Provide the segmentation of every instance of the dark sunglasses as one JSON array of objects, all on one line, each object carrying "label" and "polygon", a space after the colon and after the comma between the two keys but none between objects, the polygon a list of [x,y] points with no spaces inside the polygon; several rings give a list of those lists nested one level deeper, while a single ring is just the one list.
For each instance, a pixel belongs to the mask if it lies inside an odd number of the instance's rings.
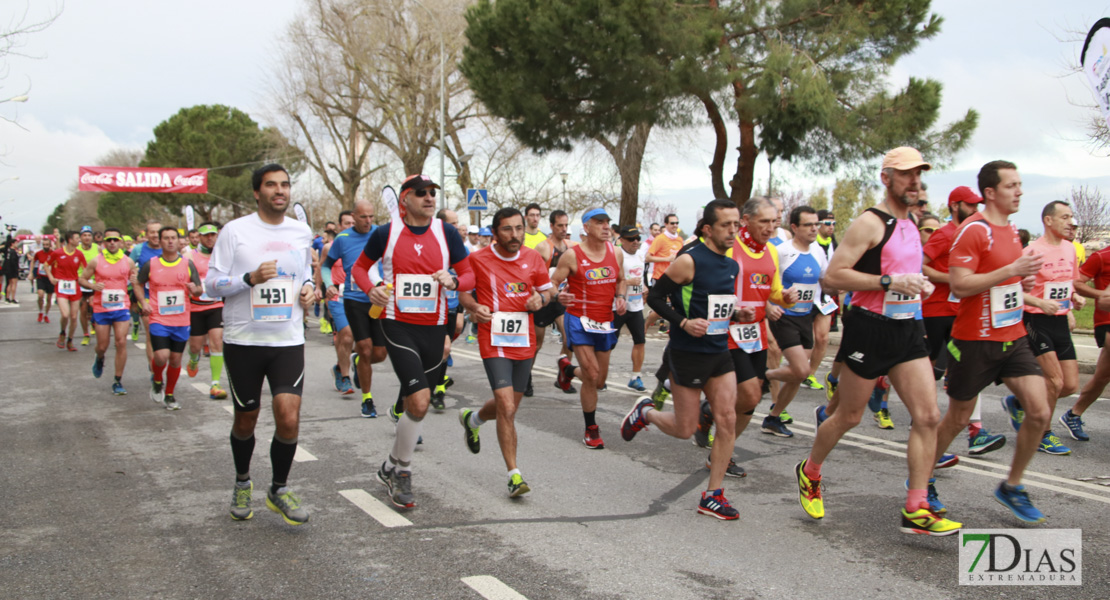
[{"label": "dark sunglasses", "polygon": [[640,236],[635,236],[637,237],[625,237],[621,239],[638,242],[642,240]]},{"label": "dark sunglasses", "polygon": [[436,197],[436,191],[433,187],[433,189],[422,189],[414,191],[415,196],[420,197],[424,197],[429,194],[432,198]]},{"label": "dark sunglasses", "polygon": [[677,221],[673,222],[667,222],[666,225],[677,225],[680,223]]},{"label": "dark sunglasses", "polygon": [[921,227],[923,228],[918,229],[923,232],[930,233],[930,234],[936,231],[937,228],[933,227]]},{"label": "dark sunglasses", "polygon": [[833,226],[835,225],[835,221],[827,220],[820,223],[823,225],[826,226]]},{"label": "dark sunglasses", "polygon": [[103,238],[104,243],[105,242],[117,242],[122,241],[122,238],[118,237],[107,237]]}]

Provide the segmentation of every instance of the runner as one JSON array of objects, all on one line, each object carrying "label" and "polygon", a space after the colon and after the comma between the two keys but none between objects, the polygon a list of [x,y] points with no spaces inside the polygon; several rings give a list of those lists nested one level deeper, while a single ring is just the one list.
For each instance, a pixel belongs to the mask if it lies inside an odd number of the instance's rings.
[{"label": "runner", "polygon": [[201,294],[191,298],[190,313],[189,360],[186,367],[187,374],[191,378],[196,377],[203,346],[207,345],[210,349],[209,356],[211,379],[209,398],[215,400],[227,399],[227,391],[220,387],[220,379],[224,364],[223,335],[223,302],[207,294],[204,282],[207,276],[211,255],[219,235],[219,223],[208,221],[198,226],[198,245],[196,249],[187,250],[184,257],[193,264],[201,281]]},{"label": "runner", "polygon": [[[664,219],[664,229],[657,234],[645,257],[645,263],[652,265],[652,271],[650,285],[654,285],[654,281],[661,278],[667,267],[676,259],[678,252],[684,245],[683,240],[678,234],[679,219],[676,214],[670,213]],[[660,317],[653,311],[649,310],[645,324],[646,328],[653,327]]]},{"label": "runner", "polygon": [[[157,220],[149,220],[146,225],[144,242],[133,247],[130,257],[137,271],[147,264],[151,259],[162,255],[162,248],[159,236],[161,225]],[[145,351],[147,355],[147,364],[153,364],[153,350],[150,340],[150,317],[140,311],[141,321],[146,337]],[[134,306],[142,307],[144,303],[139,300],[140,294],[149,299],[149,290],[140,287],[134,290],[132,301]],[[132,341],[137,339],[137,327],[133,327],[132,334]]]},{"label": "runner", "polygon": [[[411,488],[413,455],[421,432],[421,423],[429,407],[432,384],[428,378],[436,374],[443,359],[444,340],[443,335],[447,314],[446,290],[465,292],[474,288],[474,275],[458,230],[434,218],[438,185],[425,175],[410,175],[401,186],[398,200],[402,219],[375,229],[351,272],[357,285],[376,306],[385,306],[380,322],[390,360],[401,385],[404,413],[398,418],[392,450],[377,472],[378,480],[389,489],[391,501],[398,507],[413,508],[415,501]],[[379,259],[382,263],[384,284],[372,288],[368,271]],[[448,268],[454,268],[458,276],[448,274]]]},{"label": "runner", "polygon": [[547,236],[539,230],[539,226],[542,215],[542,210],[539,204],[531,203],[526,208],[524,213],[526,220],[525,239],[524,244],[526,248],[534,249],[542,242],[546,240]]},{"label": "runner", "polygon": [[876,379],[887,374],[913,418],[907,448],[909,475],[906,500],[901,513],[901,532],[942,536],[954,534],[962,525],[939,516],[927,499],[932,489],[931,476],[936,438],[936,424],[939,417],[927,348],[915,316],[920,310],[920,293],[930,294],[932,286],[920,272],[921,256],[920,237],[907,213],[917,200],[922,171],[930,168],[917,150],[903,146],[890,151],[883,158],[881,179],[886,191],[883,203],[866,211],[852,223],[830,264],[825,278],[829,285],[841,290],[853,290],[852,309],[844,313],[844,333],[841,346],[847,368],[841,372],[838,388],[839,408],[818,427],[810,455],[795,467],[802,507],[811,518],[824,518],[821,484],[821,465],[843,435],[859,423]]},{"label": "runner", "polygon": [[43,238],[43,247],[34,254],[32,268],[35,274],[37,299],[39,312],[38,317],[38,323],[50,323],[49,316],[50,307],[55,293],[54,287],[47,275],[46,266],[54,247],[52,238]]},{"label": "runner", "polygon": [[[739,212],[732,201],[715,199],[707,204],[697,233],[706,243],[698,244],[672,262],[650,291],[648,302],[653,309],[672,324],[668,348],[674,407],[673,414],[654,409],[651,398],[641,397],[621,423],[621,435],[627,442],[649,425],[655,425],[665,434],[688,440],[695,431],[699,416],[699,398],[704,391],[711,407],[718,434],[710,456],[708,489],[702,493],[697,512],[725,520],[735,520],[740,515],[724,496],[722,483],[730,461],[737,421],[737,390],[734,361],[728,350],[729,324],[734,312],[739,270],[738,262],[725,256],[739,227]],[[749,318],[755,313],[749,307],[744,315]]]},{"label": "runner", "polygon": [[[91,289],[85,287],[81,287],[82,297],[80,303],[80,322],[83,334],[83,338],[81,342],[81,346],[88,346],[90,342],[90,320],[91,316],[90,301],[93,294]],[[82,227],[80,235],[80,244],[78,249],[83,253],[87,264],[94,258],[100,254],[100,246],[94,242],[94,233],[91,227],[86,225]]]},{"label": "runner", "polygon": [[787,428],[781,415],[796,395],[801,384],[809,377],[811,352],[814,344],[813,333],[814,329],[813,312],[823,295],[820,279],[828,268],[823,251],[816,241],[818,223],[816,210],[807,205],[792,209],[789,220],[792,235],[790,240],[777,246],[779,272],[783,287],[797,291],[797,302],[791,307],[781,306],[785,314],[770,323],[771,331],[788,365],[766,371],[765,379],[780,382],[777,396],[761,426],[761,432],[781,437],[793,437],[793,433]]},{"label": "runner", "polygon": [[85,255],[78,251],[80,232],[68,231],[65,235],[63,246],[51,254],[45,269],[49,281],[56,288],[56,302],[61,315],[60,324],[60,332],[55,346],[76,352],[72,339],[77,323],[81,294],[77,286],[77,279],[81,269],[87,265]]},{"label": "runner", "polygon": [[[379,320],[370,318],[371,305],[369,297],[357,286],[351,272],[376,227],[373,225],[374,207],[368,200],[360,199],[355,202],[352,214],[354,225],[338,233],[328,252],[322,267],[330,274],[337,261],[341,263],[343,271],[343,282],[337,286],[334,281],[327,287],[329,296],[342,299],[342,310],[338,311],[347,323],[337,323],[344,338],[342,349],[349,352],[351,347],[345,343],[347,339],[352,339],[356,355],[350,358],[349,370],[361,391],[361,413],[364,418],[377,418],[377,413],[371,390],[373,372],[372,365],[383,361],[386,357],[386,347]],[[333,366],[333,375],[340,370]]]},{"label": "runner", "polygon": [[150,261],[139,270],[136,281],[141,286],[148,286],[155,306],[146,298],[140,298],[143,313],[150,317],[150,336],[147,343],[155,352],[150,366],[153,374],[150,396],[153,401],[163,404],[167,410],[179,410],[180,406],[175,399],[174,394],[181,368],[182,355],[190,337],[190,298],[202,294],[201,282],[195,266],[191,261],[180,256],[177,250],[179,246],[177,228],[164,227],[157,233],[164,252],[158,259]]},{"label": "runner", "polygon": [[20,277],[20,263],[21,257],[18,244],[9,230],[7,238],[0,248],[0,259],[2,259],[2,270],[0,270],[4,286],[4,298],[6,303],[17,305],[16,291]]},{"label": "runner", "polygon": [[993,161],[983,166],[978,175],[978,186],[985,203],[983,211],[967,219],[958,230],[950,252],[949,263],[950,288],[960,302],[949,346],[950,358],[947,412],[938,427],[936,458],[941,456],[961,429],[967,425],[975,397],[987,386],[1000,379],[1020,401],[1024,411],[1024,427],[1018,432],[1010,472],[994,493],[995,498],[1024,522],[1043,522],[1046,518],[1031,502],[1021,482],[1025,470],[1041,442],[1050,420],[1049,405],[1042,371],[1034,356],[1022,321],[1023,291],[1030,291],[1044,261],[1040,254],[1023,255],[1016,229],[1008,220],[1010,215],[1018,212],[1022,193],[1020,176],[1015,165],[1006,161]]},{"label": "runner", "polygon": [[[1110,331],[1110,295],[1106,291],[1110,285],[1110,245],[1090,255],[1092,256],[1079,267],[1079,275],[1075,281],[1075,291],[1084,297],[1094,299],[1095,303],[1093,324],[1095,329],[1094,338],[1100,350],[1094,373],[1089,381],[1083,387],[1073,407],[1064,413],[1058,420],[1067,428],[1069,434],[1075,441],[1088,442],[1090,438],[1083,428],[1084,423],[1082,416],[1085,412],[1101,395],[1110,381],[1110,346],[1107,336]],[[1087,284],[1094,283],[1094,287]]]},{"label": "runner", "polygon": [[[561,210],[554,210],[549,215],[549,223],[552,231],[551,236],[539,244],[535,249],[541,256],[549,271],[549,275],[553,275],[561,257],[576,243],[569,240],[568,214]],[[561,353],[569,357],[571,353],[567,345],[564,325],[566,308],[556,299],[547,304],[533,315],[535,332],[537,340],[537,354],[543,346],[547,330],[553,323],[560,335]],[[524,393],[525,397],[533,397],[532,377],[531,373]],[[569,394],[577,393],[577,389],[572,384],[563,391]],[[562,389],[556,379],[555,387]]]},{"label": "runner", "polygon": [[[287,483],[298,441],[301,398],[304,379],[304,311],[311,308],[318,295],[312,287],[311,231],[308,226],[284,214],[290,204],[291,187],[287,171],[276,163],[258,168],[251,176],[258,212],[236,219],[224,226],[210,259],[206,287],[210,295],[224,298],[225,358],[234,410],[230,440],[236,474],[230,517],[241,521],[252,517],[251,500],[253,486],[249,472],[255,444],[254,434],[261,406],[262,383],[267,380],[272,394],[275,429],[269,452],[273,476],[266,503],[270,510],[280,513],[287,524],[300,525],[308,521],[309,515]],[[296,294],[301,307],[294,306]]]},{"label": "runner", "polygon": [[776,219],[774,236],[769,240],[774,246],[779,246],[792,238],[791,232],[781,227],[783,215],[785,211],[784,201],[781,198],[772,196],[768,199],[776,209],[779,216]]},{"label": "runner", "polygon": [[[342,395],[350,395],[355,392],[351,381],[352,365],[353,338],[343,305],[343,291],[346,278],[342,260],[338,260],[329,268],[322,267],[314,270],[314,279],[318,289],[323,290],[325,302],[325,319],[329,324],[328,329],[332,334],[332,344],[335,350],[337,359],[331,370],[335,389]],[[339,213],[339,227],[344,231],[353,227],[355,222],[352,211],[344,210]],[[321,250],[323,257],[327,256],[338,232],[329,230],[324,233],[327,241]]]},{"label": "runner", "polygon": [[[431,399],[431,405],[436,412],[441,412],[446,409],[444,401],[447,387],[453,385],[453,381],[446,373],[447,369],[452,363],[450,354],[452,342],[460,335],[465,322],[462,313],[459,309],[460,302],[458,291],[446,291],[448,313],[445,328],[446,336],[444,358],[439,371],[430,380],[436,382]],[[445,225],[457,228],[461,238],[464,232],[459,226],[458,215],[452,210],[442,209],[435,214]],[[456,275],[453,270],[448,270],[452,276]],[[395,413],[400,414],[400,408]]]},{"label": "runner", "polygon": [[585,424],[584,444],[590,449],[604,449],[604,444],[595,418],[598,390],[606,383],[611,351],[616,342],[616,330],[612,327],[614,316],[626,313],[626,283],[623,277],[623,256],[615,251],[608,239],[610,218],[602,207],[586,210],[582,217],[583,226],[587,236],[582,243],[571,248],[560,258],[551,282],[557,287],[566,281],[567,289],[559,292],[559,300],[567,309],[565,321],[566,343],[578,359],[579,367],[574,367],[569,357],[564,356],[559,359],[557,382],[564,391],[569,389],[572,378],[577,377],[581,380],[580,398]]},{"label": "runner", "polygon": [[642,380],[642,368],[644,360],[646,340],[645,333],[646,329],[643,310],[644,306],[644,288],[645,266],[639,229],[633,225],[622,229],[620,246],[623,254],[623,276],[628,286],[627,311],[623,314],[616,317],[613,325],[618,334],[619,341],[621,327],[627,328],[633,340],[633,346],[631,354],[632,366],[631,378],[627,384],[629,388],[642,392],[646,390]]},{"label": "runner", "polygon": [[199,232],[199,228],[188,229],[187,236],[187,250],[198,251],[201,241],[201,233]]},{"label": "runner", "polygon": [[[814,347],[810,357],[810,369],[809,376],[801,385],[813,390],[820,390],[826,387],[817,380],[817,372],[825,356],[828,347],[829,335],[839,309],[837,295],[834,290],[823,287],[820,301],[816,302],[812,311],[814,322]],[[816,242],[824,257],[824,261],[827,265],[836,248],[835,231],[835,219],[830,211],[823,209],[817,211],[818,226]],[[837,382],[834,376],[832,385]]]},{"label": "runner", "polygon": [[493,395],[479,410],[460,409],[459,416],[468,450],[476,454],[480,451],[479,427],[485,422],[496,418],[497,437],[508,473],[509,498],[515,498],[531,491],[517,467],[517,434],[514,421],[516,412],[520,405],[536,351],[532,314],[552,299],[555,294],[542,258],[535,251],[524,246],[525,230],[523,219],[519,210],[510,207],[500,209],[493,217],[494,244],[471,255],[470,262],[475,274],[475,296],[469,293],[460,294],[460,302],[479,326],[480,352]]},{"label": "runner", "polygon": [[115,337],[114,381],[111,388],[115,395],[123,395],[127,393],[121,381],[127,358],[127,336],[130,325],[130,300],[126,289],[131,278],[133,263],[122,251],[122,234],[118,229],[109,227],[105,230],[103,254],[96,256],[83,268],[78,280],[79,285],[95,290],[92,299],[93,314],[92,321],[97,331],[96,356],[92,367],[93,377],[100,378],[103,373],[106,351],[112,333]]},{"label": "runner", "polygon": [[[1024,312],[1023,319],[1032,351],[1045,375],[1046,390],[1049,410],[1049,427],[1044,433],[1037,451],[1052,455],[1066,455],[1072,453],[1050,429],[1058,398],[1073,395],[1078,389],[1078,367],[1076,350],[1073,344],[1067,318],[1070,313],[1074,282],[1079,276],[1074,245],[1065,237],[1074,213],[1066,202],[1054,201],[1047,204],[1042,211],[1044,235],[1031,242],[1023,252],[1028,255],[1043,256],[1043,264],[1037,273],[1032,291],[1024,294]],[[1015,430],[1019,431],[1024,417],[1021,404],[1014,395],[1008,395],[1003,401]]]}]

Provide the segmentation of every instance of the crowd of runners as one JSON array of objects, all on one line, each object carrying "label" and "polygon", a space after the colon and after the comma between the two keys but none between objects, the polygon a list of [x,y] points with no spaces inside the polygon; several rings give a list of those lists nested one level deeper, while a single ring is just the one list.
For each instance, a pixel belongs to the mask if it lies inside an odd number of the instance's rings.
[{"label": "crowd of runners", "polygon": [[[1110,380],[1110,356],[1101,355],[1094,376],[1069,408],[1055,405],[1079,390],[1072,310],[1095,301],[1095,339],[1101,349],[1110,330],[1110,247],[1084,258],[1070,205],[1055,200],[1042,207],[1043,234],[1026,246],[1009,218],[1018,211],[1022,194],[1019,169],[1005,160],[986,163],[978,174],[977,188],[959,186],[948,195],[949,220],[928,213],[923,172],[931,168],[916,149],[901,146],[884,155],[880,171],[884,199],[855,218],[838,242],[832,213],[799,205],[786,212],[777,198],[753,197],[742,205],[712,199],[685,240],[673,213],[648,229],[616,226],[603,207],[582,213],[579,240],[573,242],[570,215],[558,209],[547,215],[551,233],[541,233],[542,206],[499,209],[487,228],[461,227],[454,211],[437,209],[437,184],[425,175],[411,175],[400,184],[395,218],[376,227],[373,203],[359,200],[317,239],[309,226],[286,214],[291,195],[290,175],[277,163],[257,169],[252,180],[258,211],[223,225],[207,221],[188,233],[151,221],[137,243],[116,228],[74,231],[44,241],[32,261],[40,323],[50,324],[51,306],[57,306],[58,349],[73,351],[78,324],[83,346],[95,338],[92,376],[102,378],[114,338],[112,393],[123,395],[128,342],[144,334],[150,399],[171,411],[182,408],[174,396],[184,362],[187,377],[197,377],[202,356],[208,356],[211,399],[230,398],[235,412],[230,437],[235,476],[230,515],[239,521],[253,517],[250,469],[264,381],[269,386],[276,428],[269,450],[273,473],[265,504],[293,526],[310,517],[287,482],[296,448],[304,379],[306,315],[315,310],[337,356],[329,376],[340,395],[361,393],[361,416],[378,417],[372,393],[374,366],[388,359],[400,388],[384,410],[396,427],[391,446],[381,450],[377,476],[395,507],[415,508],[414,457],[428,410],[443,411],[453,342],[463,335],[477,344],[491,392],[488,402],[459,410],[458,419],[469,452],[481,452],[481,426],[493,420],[511,499],[531,492],[517,461],[518,438],[514,420],[524,398],[533,396],[532,364],[551,327],[558,331],[557,388],[580,399],[585,449],[606,448],[596,409],[622,329],[632,337],[627,388],[646,393],[644,365],[656,366],[654,391],[639,398],[618,427],[626,442],[650,427],[707,449],[708,482],[697,512],[730,521],[740,514],[725,496],[725,477],[745,477],[732,448],[765,398],[769,404],[759,432],[791,438],[789,406],[801,386],[824,391],[828,402],[815,408],[816,437],[794,469],[800,506],[814,520],[825,516],[822,468],[841,438],[869,412],[879,428],[894,428],[886,402],[892,388],[911,415],[901,532],[942,536],[960,530],[940,497],[934,471],[957,464],[952,442],[966,430],[967,454],[979,455],[1005,446],[1007,438],[981,426],[979,395],[990,384],[1003,384],[1011,391],[1001,402],[1016,432],[1011,470],[992,495],[1023,522],[1045,521],[1022,485],[1023,474],[1036,452],[1059,456],[1072,453],[1052,428],[1085,442],[1082,416]],[[647,333],[659,324],[669,340],[661,356],[645,356]],[[830,371],[818,378],[833,329],[843,333]],[[944,415],[937,404],[938,388],[949,396]]]}]

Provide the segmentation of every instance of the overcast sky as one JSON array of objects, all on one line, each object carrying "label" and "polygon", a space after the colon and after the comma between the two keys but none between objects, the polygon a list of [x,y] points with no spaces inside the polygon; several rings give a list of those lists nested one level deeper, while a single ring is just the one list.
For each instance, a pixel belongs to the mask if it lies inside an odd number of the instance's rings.
[{"label": "overcast sky", "polygon": [[[20,124],[0,123],[0,218],[37,231],[56,205],[66,200],[80,165],[89,164],[113,148],[145,148],[155,126],[185,106],[216,103],[236,106],[264,123],[265,91],[286,26],[299,10],[301,0],[235,1],[194,0],[188,4],[118,0],[69,0],[57,21],[45,31],[29,37],[22,51],[38,58],[12,58],[0,86],[0,101],[30,90],[28,103],[0,103],[0,114]],[[1090,104],[1093,97],[1081,75],[1068,75],[1068,64],[1077,60],[1081,41],[1059,41],[1084,33],[1097,18],[1110,15],[1109,2],[1069,0],[1065,2],[934,0],[932,10],[946,19],[941,33],[895,67],[891,85],[902,87],[910,76],[935,78],[945,84],[941,122],[949,122],[973,108],[980,112],[980,124],[968,149],[959,155],[951,169],[927,174],[934,203],[959,184],[975,187],[975,174],[984,162],[1001,157],[1017,163],[1026,185],[1023,208],[1014,221],[1037,232],[1040,208],[1047,202],[1064,196],[1072,185],[1099,185],[1110,193],[1110,159],[1090,154],[1083,125],[1091,112],[1072,103]],[[694,224],[697,208],[711,197],[707,171],[712,145],[708,130],[681,135],[653,134],[640,197],[675,203],[684,226]],[[784,187],[808,191],[833,182],[776,166],[775,180],[788,180]],[[0,23],[7,23],[29,5],[17,0],[6,0],[0,10]],[[33,0],[27,19],[41,18],[49,12],[49,0]],[[757,179],[767,184],[766,162],[757,166]],[[426,171],[438,172],[438,156],[432,155]],[[735,167],[735,155],[728,156],[726,167]],[[874,157],[876,177],[881,156]]]}]

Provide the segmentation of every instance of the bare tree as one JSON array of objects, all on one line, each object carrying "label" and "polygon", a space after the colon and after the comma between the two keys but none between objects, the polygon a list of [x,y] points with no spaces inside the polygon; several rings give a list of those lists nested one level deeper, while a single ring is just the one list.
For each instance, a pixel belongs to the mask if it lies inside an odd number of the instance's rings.
[{"label": "bare tree", "polygon": [[1076,239],[1082,244],[1106,237],[1108,228],[1110,228],[1110,201],[1103,197],[1097,187],[1093,189],[1086,185],[1078,187],[1072,187],[1069,194],[1069,200],[1065,200],[1071,205],[1074,216],[1078,223]]},{"label": "bare tree", "polygon": [[[7,26],[0,26],[0,81],[6,80],[10,74],[9,57],[17,56],[28,58],[38,58],[27,54],[22,50],[26,45],[28,37],[49,27],[60,15],[64,6],[60,5],[46,16],[41,18],[35,18],[30,16],[31,5],[28,1],[20,15],[11,18]],[[13,94],[0,84],[0,103],[5,103],[11,101],[25,101],[31,86],[29,80],[18,94]],[[14,119],[0,115],[0,119],[19,126],[18,122]]]},{"label": "bare tree", "polygon": [[677,209],[676,205],[672,203],[661,203],[653,199],[640,200],[639,212],[640,218],[640,223],[644,228],[648,228],[652,224],[662,224],[666,215],[676,213]]}]

